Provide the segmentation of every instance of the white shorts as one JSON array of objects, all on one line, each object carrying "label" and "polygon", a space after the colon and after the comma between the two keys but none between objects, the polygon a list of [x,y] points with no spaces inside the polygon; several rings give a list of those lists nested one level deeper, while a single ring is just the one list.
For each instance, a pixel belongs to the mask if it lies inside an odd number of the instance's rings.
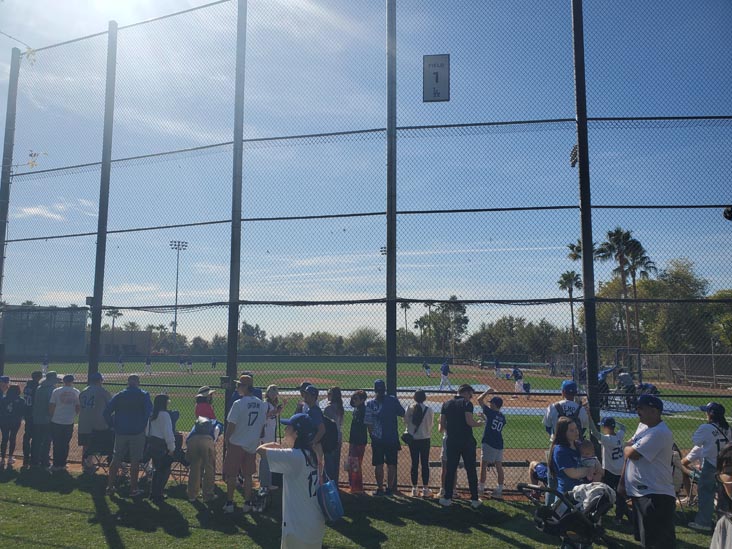
[{"label": "white shorts", "polygon": [[524,384],[523,380],[517,380],[515,383],[515,392],[519,393],[523,393],[524,391]]},{"label": "white shorts", "polygon": [[482,446],[482,461],[488,463],[503,462],[503,449],[497,449],[492,447],[487,444],[483,443]]}]

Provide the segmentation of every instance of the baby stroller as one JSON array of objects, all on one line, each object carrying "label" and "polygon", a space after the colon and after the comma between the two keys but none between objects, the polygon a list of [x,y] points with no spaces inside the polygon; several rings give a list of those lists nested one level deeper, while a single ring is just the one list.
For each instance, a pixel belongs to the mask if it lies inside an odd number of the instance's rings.
[{"label": "baby stroller", "polygon": [[[538,530],[561,539],[561,549],[581,549],[589,547],[594,543],[601,543],[612,549],[618,545],[606,537],[604,529],[601,525],[601,519],[615,504],[615,492],[606,485],[599,483],[580,485],[568,494],[561,494],[557,490],[544,486],[521,483],[516,488],[537,507],[533,518]],[[543,494],[550,493],[557,499],[552,505],[545,505]]]}]

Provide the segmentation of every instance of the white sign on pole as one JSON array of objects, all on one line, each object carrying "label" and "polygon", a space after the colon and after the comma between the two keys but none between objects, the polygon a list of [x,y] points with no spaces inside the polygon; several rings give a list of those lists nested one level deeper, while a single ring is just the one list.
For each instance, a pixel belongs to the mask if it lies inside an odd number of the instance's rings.
[{"label": "white sign on pole", "polygon": [[423,56],[423,102],[438,102],[450,100],[450,54],[442,54],[440,55],[427,55]]}]

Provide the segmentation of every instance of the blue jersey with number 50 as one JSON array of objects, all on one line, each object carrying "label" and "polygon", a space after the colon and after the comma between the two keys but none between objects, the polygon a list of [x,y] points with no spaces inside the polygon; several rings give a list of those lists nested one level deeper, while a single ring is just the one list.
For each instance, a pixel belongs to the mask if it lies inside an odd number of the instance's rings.
[{"label": "blue jersey with number 50", "polygon": [[486,417],[486,422],[482,443],[486,444],[495,449],[503,449],[504,445],[502,431],[506,423],[506,418],[501,412],[497,412],[486,406],[481,407]]}]

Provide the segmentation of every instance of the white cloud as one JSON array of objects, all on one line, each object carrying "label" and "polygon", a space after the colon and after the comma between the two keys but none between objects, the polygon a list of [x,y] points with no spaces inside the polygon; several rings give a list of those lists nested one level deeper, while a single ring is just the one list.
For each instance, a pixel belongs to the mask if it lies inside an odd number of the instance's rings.
[{"label": "white cloud", "polygon": [[84,305],[87,294],[85,292],[63,291],[48,291],[39,295],[34,301],[43,305],[69,305],[73,303],[80,305]]},{"label": "white cloud", "polygon": [[154,284],[142,284],[124,283],[117,286],[112,286],[107,289],[107,293],[112,294],[123,294],[146,293],[152,292],[157,290],[158,286]]},{"label": "white cloud", "polygon": [[18,208],[14,214],[11,217],[18,219],[37,217],[39,217],[59,221],[66,221],[65,217],[52,211],[47,206],[41,205],[36,206]]}]

